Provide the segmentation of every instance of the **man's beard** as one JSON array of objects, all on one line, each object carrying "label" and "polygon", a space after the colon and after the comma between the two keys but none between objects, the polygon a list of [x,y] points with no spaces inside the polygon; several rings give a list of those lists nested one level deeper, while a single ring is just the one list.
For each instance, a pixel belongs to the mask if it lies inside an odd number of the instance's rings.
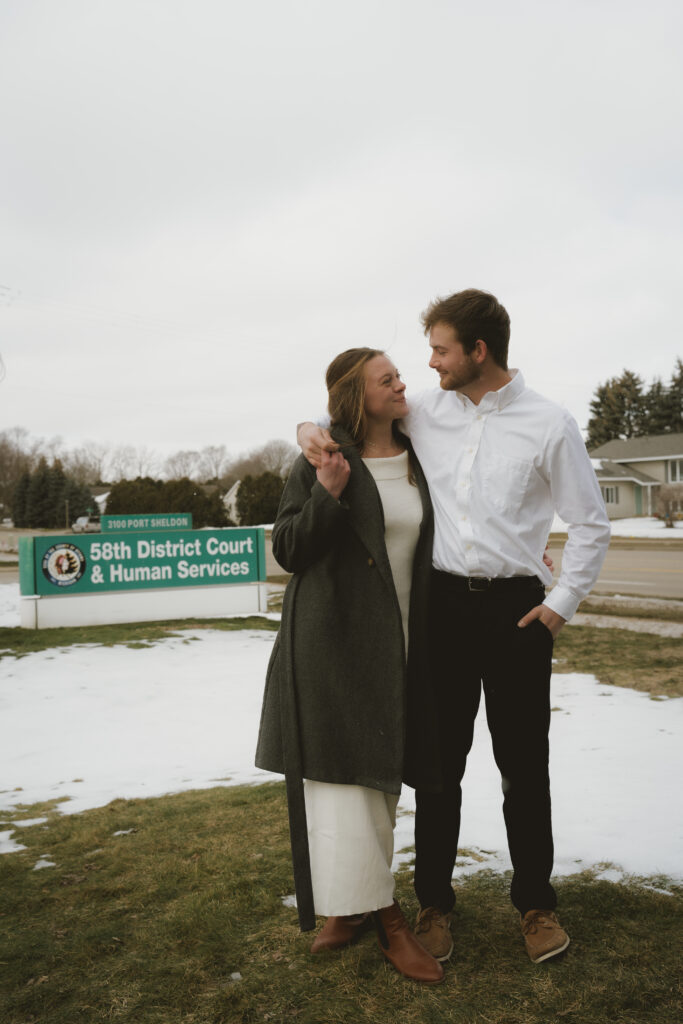
[{"label": "man's beard", "polygon": [[448,371],[442,376],[440,376],[440,385],[443,390],[460,390],[480,379],[481,373],[479,367],[474,365],[461,368],[456,372]]}]

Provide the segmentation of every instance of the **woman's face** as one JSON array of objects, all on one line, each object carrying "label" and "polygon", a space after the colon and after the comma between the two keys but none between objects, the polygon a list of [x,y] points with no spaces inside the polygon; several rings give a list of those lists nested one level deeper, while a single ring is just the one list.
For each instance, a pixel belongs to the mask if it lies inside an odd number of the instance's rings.
[{"label": "woman's face", "polygon": [[407,414],[408,409],[405,397],[405,385],[402,381],[399,372],[388,357],[384,355],[378,355],[369,360],[365,367],[365,389],[364,410],[368,420],[391,421],[401,418]]}]

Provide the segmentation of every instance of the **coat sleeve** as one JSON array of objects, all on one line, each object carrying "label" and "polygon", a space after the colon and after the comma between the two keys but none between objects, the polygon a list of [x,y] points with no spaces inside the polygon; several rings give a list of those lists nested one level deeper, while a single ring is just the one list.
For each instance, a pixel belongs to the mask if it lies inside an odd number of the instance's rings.
[{"label": "coat sleeve", "polygon": [[303,571],[327,553],[344,529],[348,518],[348,510],[343,502],[338,502],[317,480],[315,470],[301,455],[294,464],[283,493],[272,534],[272,548],[275,559],[286,571],[294,573]]}]

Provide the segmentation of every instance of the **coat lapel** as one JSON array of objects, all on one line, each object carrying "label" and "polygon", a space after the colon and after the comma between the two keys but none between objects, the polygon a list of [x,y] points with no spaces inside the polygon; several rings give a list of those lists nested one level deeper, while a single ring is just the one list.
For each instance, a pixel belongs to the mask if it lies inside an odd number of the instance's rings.
[{"label": "coat lapel", "polygon": [[384,537],[384,517],[380,496],[373,478],[360,457],[354,452],[350,458],[351,472],[347,486],[351,526],[375,563],[386,582],[393,586],[393,577],[388,559]]}]

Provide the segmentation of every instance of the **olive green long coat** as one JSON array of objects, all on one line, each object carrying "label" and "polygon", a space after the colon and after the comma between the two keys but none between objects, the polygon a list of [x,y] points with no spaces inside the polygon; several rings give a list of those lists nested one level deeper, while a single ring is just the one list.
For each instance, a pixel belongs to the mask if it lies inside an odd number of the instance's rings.
[{"label": "olive green long coat", "polygon": [[[409,658],[407,669],[401,615],[385,544],[383,510],[377,487],[354,446],[343,449],[351,468],[348,483],[338,503],[317,480],[315,470],[302,455],[294,464],[282,498],[272,535],[273,553],[281,566],[294,574],[284,595],[281,627],[269,662],[255,765],[286,776],[297,900],[302,931],[315,926],[302,779],[360,785],[398,795],[402,782],[438,790],[438,770],[431,757],[436,718],[427,669],[427,617],[433,531],[433,517],[427,486],[419,464],[411,452],[411,465],[424,510],[414,562],[410,607]],[[333,430],[336,441],[349,442],[344,432]]]}]

